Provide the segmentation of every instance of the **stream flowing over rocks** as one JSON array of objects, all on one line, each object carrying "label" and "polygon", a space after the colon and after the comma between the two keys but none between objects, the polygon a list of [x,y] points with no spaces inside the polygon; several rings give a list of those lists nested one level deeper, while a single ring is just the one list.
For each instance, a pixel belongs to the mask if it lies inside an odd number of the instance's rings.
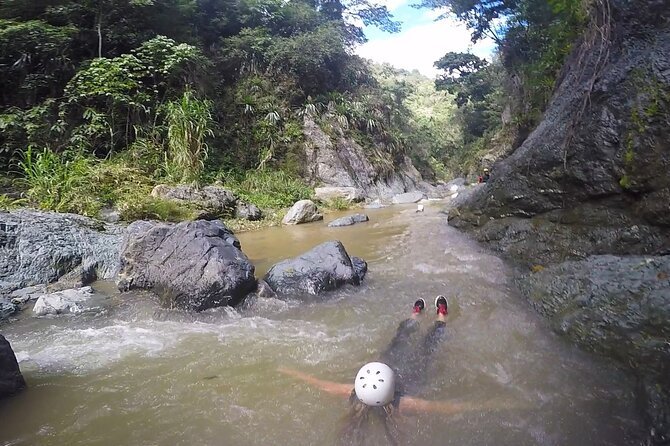
[{"label": "stream flowing over rocks", "polygon": [[522,275],[518,283],[531,303],[554,321],[554,327],[587,349],[613,356],[633,369],[643,386],[652,440],[660,444],[670,441],[670,329],[667,258],[670,253],[670,63],[670,2],[630,2],[613,0],[604,15],[609,20],[607,40],[598,37],[598,30],[592,30],[570,56],[542,122],[510,157],[493,166],[491,180],[457,201],[448,211],[450,224],[471,233],[475,238],[535,273]]}]

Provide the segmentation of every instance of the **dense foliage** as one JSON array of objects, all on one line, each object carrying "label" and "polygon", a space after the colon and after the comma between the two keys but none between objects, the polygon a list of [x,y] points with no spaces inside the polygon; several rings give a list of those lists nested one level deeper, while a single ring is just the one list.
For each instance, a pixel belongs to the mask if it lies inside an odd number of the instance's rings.
[{"label": "dense foliage", "polygon": [[[351,23],[371,24],[391,32],[399,30],[386,8],[361,0],[59,0],[5,0],[0,7],[0,165],[20,175],[34,203],[45,208],[94,214],[104,205],[120,205],[123,200],[140,199],[126,194],[144,194],[156,182],[229,182],[231,186],[250,185],[263,189],[258,180],[279,186],[300,178],[304,164],[302,158],[302,122],[307,114],[320,121],[339,124],[368,147],[381,169],[393,168],[408,152],[410,130],[402,89],[380,84],[368,63],[353,55],[353,47],[365,40],[361,29]],[[116,191],[82,197],[76,192],[103,171],[106,184],[118,184]],[[288,192],[286,200],[260,200],[283,206],[296,195]],[[281,174],[262,174],[267,169]]]},{"label": "dense foliage", "polygon": [[574,44],[584,30],[587,20],[587,3],[582,0],[424,0],[423,6],[448,11],[466,23],[472,32],[472,41],[476,42],[487,37],[496,42],[496,54],[491,63],[467,53],[449,53],[434,64],[445,72],[437,81],[438,88],[447,90],[455,95],[460,112],[460,120],[464,136],[465,152],[470,152],[471,156],[481,155],[483,146],[495,145],[501,134],[515,134],[513,144],[519,144],[538,122],[549,100],[566,57]]}]

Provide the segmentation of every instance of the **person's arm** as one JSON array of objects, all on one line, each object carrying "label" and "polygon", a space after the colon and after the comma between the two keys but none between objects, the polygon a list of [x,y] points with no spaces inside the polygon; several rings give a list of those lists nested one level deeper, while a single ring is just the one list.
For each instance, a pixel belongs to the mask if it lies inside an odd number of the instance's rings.
[{"label": "person's arm", "polygon": [[282,373],[298,379],[318,388],[323,391],[332,395],[348,397],[351,393],[352,389],[352,385],[346,384],[338,383],[320,379],[308,374],[292,369],[281,367],[276,370]]},{"label": "person's arm", "polygon": [[403,396],[400,400],[399,405],[399,409],[401,413],[412,414],[430,412],[439,413],[449,415],[471,411],[481,411],[517,407],[499,400],[490,400],[482,403],[466,402],[447,402],[423,400],[424,399]]}]

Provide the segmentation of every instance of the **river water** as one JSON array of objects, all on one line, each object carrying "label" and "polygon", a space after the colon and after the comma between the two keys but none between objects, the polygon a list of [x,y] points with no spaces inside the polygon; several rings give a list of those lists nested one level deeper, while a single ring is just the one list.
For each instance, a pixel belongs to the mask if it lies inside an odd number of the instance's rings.
[{"label": "river water", "polygon": [[[410,206],[368,211],[370,222],[346,228],[328,228],[322,223],[270,229],[238,235],[260,277],[274,262],[304,252],[322,241],[340,239],[350,254],[367,259],[370,269],[363,286],[340,289],[328,301],[308,303],[263,299],[247,302],[241,310],[217,309],[197,315],[159,309],[154,298],[144,293],[119,294],[110,283],[96,283],[98,312],[39,320],[25,310],[16,322],[0,327],[14,348],[29,388],[18,396],[0,401],[0,445],[241,445],[336,445],[348,403],[276,371],[285,366],[335,382],[351,383],[359,367],[383,350],[418,296],[426,298],[430,307],[437,293],[449,296],[448,337],[435,354],[428,381],[419,394],[423,399],[467,403],[472,409],[449,416],[431,413],[401,418],[404,443],[415,445],[640,445],[644,426],[635,401],[633,381],[610,363],[582,352],[552,333],[548,324],[530,309],[515,290],[508,265],[447,225],[437,205],[416,214]],[[371,432],[365,444],[386,444],[386,439]],[[431,310],[421,317],[426,328],[435,317]]]}]

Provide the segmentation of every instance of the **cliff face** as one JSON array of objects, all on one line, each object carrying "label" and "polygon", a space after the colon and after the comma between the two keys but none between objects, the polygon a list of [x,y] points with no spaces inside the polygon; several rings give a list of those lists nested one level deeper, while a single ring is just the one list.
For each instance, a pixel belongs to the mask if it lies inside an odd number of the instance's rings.
[{"label": "cliff face", "polygon": [[[650,2],[631,2],[613,1],[606,23],[601,23],[593,39],[588,37],[569,59],[565,72],[541,123],[512,155],[495,166],[491,183],[478,191],[453,219],[460,226],[480,226],[493,218],[516,216],[527,218],[560,210],[560,215],[553,214],[549,219],[599,228],[608,223],[613,227],[634,226],[649,228],[649,234],[641,237],[639,251],[650,253],[668,248],[667,230],[670,226],[670,128],[669,123],[670,83],[670,32],[668,22],[670,3],[662,1]],[[610,38],[606,42],[598,39],[601,32]]]},{"label": "cliff face", "polygon": [[395,195],[411,191],[420,191],[430,195],[439,194],[433,186],[425,182],[408,157],[403,157],[402,162],[391,165],[390,161],[386,159],[373,163],[373,155],[354,140],[346,135],[337,125],[333,125],[333,136],[326,133],[314,120],[307,118],[304,124],[304,133],[306,141],[307,168],[310,182],[317,186],[352,187],[359,188],[367,198],[389,200]]},{"label": "cliff face", "polygon": [[534,272],[521,276],[518,284],[531,303],[553,321],[555,328],[588,349],[616,357],[638,375],[650,423],[651,439],[659,444],[670,441],[670,293],[661,291],[668,288],[670,241],[670,3],[666,0],[635,1],[599,0],[593,26],[570,57],[542,122],[513,154],[493,167],[491,182],[476,189],[466,202],[449,211],[450,224],[471,232],[477,238]]}]

